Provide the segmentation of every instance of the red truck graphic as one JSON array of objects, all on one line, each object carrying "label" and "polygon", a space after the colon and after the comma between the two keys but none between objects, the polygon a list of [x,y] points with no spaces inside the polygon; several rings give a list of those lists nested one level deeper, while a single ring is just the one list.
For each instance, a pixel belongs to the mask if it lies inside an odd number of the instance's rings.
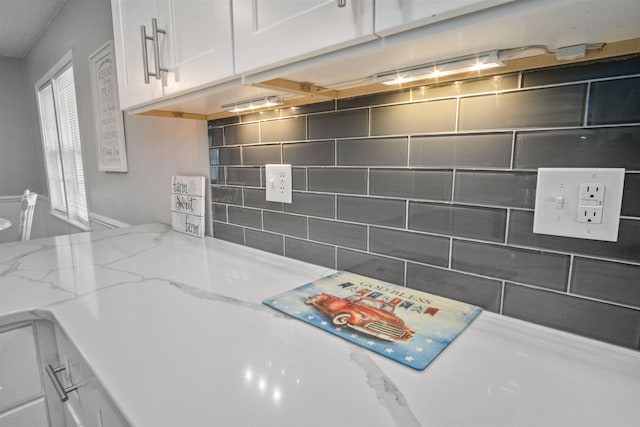
[{"label": "red truck graphic", "polygon": [[346,298],[341,298],[325,293],[321,293],[308,297],[305,302],[308,305],[312,305],[331,318],[332,323],[339,327],[349,327],[363,333],[374,336],[385,341],[400,342],[408,341],[416,332],[405,325],[403,320],[394,314],[395,307],[381,300],[358,295],[353,295]]}]

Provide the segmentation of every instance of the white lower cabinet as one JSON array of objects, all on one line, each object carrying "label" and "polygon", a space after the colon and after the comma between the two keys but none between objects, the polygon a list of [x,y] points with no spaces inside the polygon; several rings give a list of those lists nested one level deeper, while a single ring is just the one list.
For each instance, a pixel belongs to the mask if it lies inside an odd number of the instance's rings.
[{"label": "white lower cabinet", "polygon": [[[50,379],[60,381],[56,398],[63,399],[65,393],[68,399],[64,406],[64,414],[67,427],[127,427],[128,423],[113,403],[80,353],[72,344],[63,331],[56,327],[55,332],[59,364],[55,377]],[[58,391],[62,389],[62,394]]]},{"label": "white lower cabinet", "polygon": [[51,322],[38,320],[21,322],[0,327],[0,427],[127,427],[128,423],[103,388],[81,354],[70,341],[63,331]]},{"label": "white lower cabinet", "polygon": [[24,322],[0,328],[0,427],[31,426],[48,426],[47,414],[36,345],[36,341],[32,322]]}]

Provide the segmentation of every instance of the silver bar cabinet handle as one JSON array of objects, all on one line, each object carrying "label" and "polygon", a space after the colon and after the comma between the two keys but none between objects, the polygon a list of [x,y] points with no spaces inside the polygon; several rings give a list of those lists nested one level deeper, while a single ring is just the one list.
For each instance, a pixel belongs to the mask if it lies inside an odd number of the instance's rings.
[{"label": "silver bar cabinet handle", "polygon": [[337,0],[337,4],[339,8],[342,8],[346,6],[347,0]]},{"label": "silver bar cabinet handle", "polygon": [[141,33],[142,53],[144,78],[145,84],[149,84],[150,81],[149,76],[150,78],[148,59],[147,40],[153,40],[146,35],[146,29],[144,25],[140,26]]},{"label": "silver bar cabinet handle", "polygon": [[73,384],[65,389],[56,374],[66,369],[63,365],[55,368],[49,363],[46,368],[47,373],[59,397],[62,402],[66,402],[68,399],[68,394],[69,392],[77,390],[78,386]]},{"label": "silver bar cabinet handle", "polygon": [[162,77],[161,72],[168,72],[168,69],[161,67],[160,62],[160,50],[159,39],[158,34],[160,33],[166,36],[166,31],[158,29],[157,20],[156,18],[152,18],[152,36],[154,45],[155,53],[155,59],[156,71],[155,76],[159,81]]}]

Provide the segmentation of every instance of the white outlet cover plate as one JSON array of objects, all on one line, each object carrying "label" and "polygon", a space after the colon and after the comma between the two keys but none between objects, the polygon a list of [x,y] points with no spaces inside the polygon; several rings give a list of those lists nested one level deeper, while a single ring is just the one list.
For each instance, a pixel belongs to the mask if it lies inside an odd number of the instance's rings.
[{"label": "white outlet cover plate", "polygon": [[266,200],[275,202],[290,203],[292,202],[292,169],[290,164],[265,164],[266,194]]},{"label": "white outlet cover plate", "polygon": [[[625,169],[621,168],[538,168],[533,233],[615,242],[618,238],[619,221],[624,183]],[[578,207],[580,203],[580,185],[586,183],[603,184],[606,189],[603,203],[602,222],[598,224],[583,223],[577,220]],[[558,197],[563,197],[563,205],[559,208]]]}]

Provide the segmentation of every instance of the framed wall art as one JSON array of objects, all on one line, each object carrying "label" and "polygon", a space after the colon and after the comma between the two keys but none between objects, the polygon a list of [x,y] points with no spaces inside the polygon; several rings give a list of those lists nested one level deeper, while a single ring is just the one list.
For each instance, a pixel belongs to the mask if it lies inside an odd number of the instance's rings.
[{"label": "framed wall art", "polygon": [[95,120],[97,156],[98,160],[98,170],[108,172],[128,172],[123,119],[123,113],[120,108],[119,101],[115,59],[113,52],[113,41],[108,41],[89,57],[92,100]]}]

